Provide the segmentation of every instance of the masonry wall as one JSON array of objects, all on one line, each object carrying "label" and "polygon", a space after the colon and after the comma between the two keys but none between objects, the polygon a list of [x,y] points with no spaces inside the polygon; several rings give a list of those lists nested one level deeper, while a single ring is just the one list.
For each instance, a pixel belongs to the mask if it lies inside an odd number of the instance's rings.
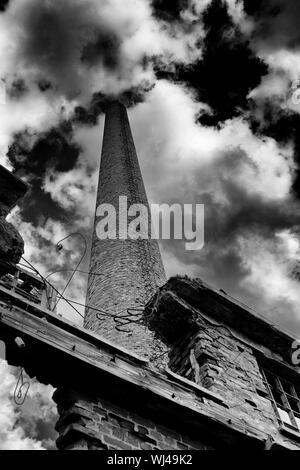
[{"label": "masonry wall", "polygon": [[[209,450],[213,447],[206,443],[199,436],[183,433],[179,422],[176,429],[165,424],[154,422],[147,413],[139,414],[131,409],[122,407],[103,399],[93,399],[68,392],[64,397],[64,391],[56,392],[54,397],[58,403],[58,410],[60,414],[60,418],[55,428],[60,434],[57,444],[59,449],[72,450],[80,449],[85,450],[187,450],[191,449],[200,450]],[[142,404],[136,402],[136,408],[140,409]]]},{"label": "masonry wall", "polygon": [[[105,350],[87,351],[88,357],[100,359],[106,371],[106,378],[100,379],[91,375],[92,370],[83,377],[84,370],[77,370],[72,380],[66,378],[65,392],[61,386],[54,396],[60,417],[57,429],[60,435],[57,446],[61,449],[109,449],[113,450],[132,449],[181,449],[236,448],[246,440],[250,447],[268,448],[272,447],[300,449],[299,435],[288,435],[281,430],[264,384],[259,366],[262,359],[278,363],[285,367],[284,357],[250,338],[233,327],[192,310],[188,312],[182,300],[178,303],[182,311],[176,310],[175,304],[169,304],[165,311],[167,297],[163,296],[163,307],[160,303],[155,314],[159,325],[163,320],[163,312],[175,317],[173,323],[165,317],[163,323],[170,332],[175,329],[179,340],[169,343],[170,355],[169,369],[159,371],[147,362],[138,363],[125,356],[106,355]],[[108,373],[109,368],[120,377],[125,372],[127,379],[115,386]],[[180,320],[186,320],[185,327],[182,321],[176,325],[176,319]],[[79,343],[76,352],[83,348]],[[76,387],[77,392],[72,392],[71,387]],[[186,327],[191,327],[189,334]]]},{"label": "masonry wall", "polygon": [[[103,316],[92,309],[86,308],[84,325],[108,339],[141,355],[148,357],[156,350],[152,333],[142,326],[132,321],[128,323],[124,316],[130,316],[129,320],[136,320],[140,318],[141,314],[140,308],[144,306],[159,286],[165,282],[165,275],[158,244],[156,240],[148,240],[115,239],[100,240],[97,235],[97,225],[100,219],[96,216],[92,243],[90,269],[91,273],[101,273],[101,275],[90,275],[88,280],[87,305],[103,310]],[[128,200],[128,207],[136,203],[141,203],[148,208],[147,198],[131,132],[126,109],[120,102],[113,102],[107,106],[96,207],[102,204],[108,203],[114,205],[119,221],[119,196],[126,196]],[[106,314],[117,315],[116,322]]]},{"label": "masonry wall", "polygon": [[[212,326],[204,323],[199,331],[184,338],[171,348],[169,366],[172,371],[198,384],[219,395],[223,398],[226,405],[224,412],[228,418],[238,418],[241,423],[255,427],[283,444],[291,441],[280,434],[278,422],[262,377],[257,356],[253,347],[244,336],[225,325]],[[217,411],[220,407],[211,401],[205,402],[209,408]],[[300,448],[300,439],[292,440],[293,444]],[[272,351],[265,350],[270,356]]]},{"label": "masonry wall", "polygon": [[[246,436],[249,431],[258,434],[262,449],[275,442],[279,447],[300,449],[300,440],[288,437],[280,432],[279,425],[263,381],[255,351],[246,338],[238,337],[239,333],[222,325],[216,327],[205,325],[198,332],[188,335],[171,348],[169,368],[177,375],[177,379],[166,372],[162,374],[167,381],[182,385],[191,391],[190,399],[186,402],[205,414],[211,416],[210,421],[204,428],[208,432],[201,435],[192,430],[192,426],[184,428],[180,420],[172,420],[171,416],[163,421],[159,417],[161,413],[154,408],[152,412],[143,404],[143,400],[125,395],[124,401],[118,402],[115,395],[111,402],[105,395],[99,394],[92,396],[90,387],[80,393],[61,389],[55,393],[54,399],[57,403],[60,418],[56,428],[60,435],[57,445],[59,449],[148,450],[187,450],[191,449],[202,450],[234,447],[229,430],[231,426],[239,428]],[[221,421],[228,426],[228,439],[218,431],[214,431],[215,421]],[[183,399],[174,386],[174,401]],[[194,383],[200,387],[199,392],[192,387]],[[202,419],[200,414],[193,419]],[[203,388],[211,392],[205,394]]]}]

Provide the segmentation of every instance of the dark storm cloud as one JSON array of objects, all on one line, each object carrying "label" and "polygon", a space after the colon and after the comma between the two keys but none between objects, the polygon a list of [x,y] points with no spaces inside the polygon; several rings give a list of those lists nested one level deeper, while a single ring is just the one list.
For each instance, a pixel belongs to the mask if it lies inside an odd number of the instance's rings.
[{"label": "dark storm cloud", "polygon": [[291,194],[283,199],[276,200],[267,198],[265,194],[261,194],[251,188],[251,181],[249,177],[249,187],[244,184],[241,176],[250,171],[254,174],[252,178],[261,178],[261,171],[258,165],[240,148],[226,152],[214,165],[202,166],[195,175],[189,191],[193,196],[194,202],[205,204],[205,234],[208,244],[214,245],[219,243],[229,246],[233,245],[239,236],[249,233],[258,233],[265,238],[272,238],[275,233],[287,229],[295,229],[300,226],[300,209],[299,204]]},{"label": "dark storm cloud", "polygon": [[87,74],[89,68],[102,66],[110,70],[120,67],[119,49],[122,42],[117,31],[112,31],[94,12],[91,4],[76,3],[68,1],[60,3],[40,1],[38,7],[35,0],[27,4],[23,11],[21,23],[23,30],[19,53],[20,59],[25,65],[36,69],[40,83],[46,82],[60,89],[70,98],[78,96],[86,84],[80,68],[80,61],[87,67]]},{"label": "dark storm cloud", "polygon": [[[268,68],[252,51],[248,41],[234,24],[228,13],[226,4],[220,0],[213,0],[203,14],[203,21],[206,34],[204,41],[202,54],[196,62],[188,66],[177,65],[174,71],[169,72],[157,70],[158,77],[162,77],[184,83],[195,90],[198,100],[208,104],[212,109],[212,114],[203,114],[198,120],[205,125],[216,125],[220,122],[238,115],[247,108],[248,104],[247,96],[250,91],[258,86],[263,75],[267,74]],[[199,45],[199,56],[200,54],[200,43]]]},{"label": "dark storm cloud", "polygon": [[[59,99],[63,96],[70,100],[76,98],[78,103],[70,117],[68,122],[60,123],[55,127],[31,138],[31,128],[15,134],[8,152],[8,159],[19,176],[26,176],[30,184],[30,190],[21,211],[23,219],[37,225],[44,222],[46,215],[60,221],[64,216],[64,211],[43,188],[43,183],[48,172],[67,172],[77,166],[80,149],[72,140],[72,126],[93,126],[97,124],[99,115],[104,111],[107,100],[113,97],[109,94],[101,91],[93,92],[91,75],[94,71],[106,71],[98,90],[102,90],[103,81],[109,82],[113,73],[117,78],[115,82],[127,79],[132,70],[124,72],[124,58],[119,53],[126,35],[130,35],[124,27],[122,32],[117,26],[109,27],[99,13],[97,2],[79,2],[65,1],[60,4],[54,1],[40,1],[26,0],[14,13],[14,20],[18,20],[20,24],[21,37],[18,42],[17,55],[22,67],[17,70],[7,89],[8,96],[17,102],[28,92],[36,96],[37,92],[45,93],[45,100]],[[153,86],[145,80],[140,83],[135,78],[133,87],[128,78],[128,87],[113,87],[114,97],[118,97],[130,106],[143,101],[146,92]],[[138,61],[140,70],[144,71],[149,64],[149,59],[142,56]],[[134,29],[129,19],[128,30]],[[112,7],[111,17],[115,14]],[[61,109],[57,113],[58,118]]]},{"label": "dark storm cloud", "polygon": [[0,12],[1,12],[5,11],[9,4],[9,0],[0,0]]},{"label": "dark storm cloud", "polygon": [[218,181],[221,186],[226,202],[225,204],[219,204],[214,199],[213,195],[209,194],[202,194],[201,199],[205,204],[207,209],[206,214],[206,233],[209,241],[213,243],[219,240],[226,242],[246,233],[256,232],[267,238],[272,238],[276,232],[295,227],[300,226],[300,212],[299,205],[292,198],[283,202],[282,200],[278,202],[273,200],[268,201],[263,197],[257,194],[248,193],[245,189],[235,182],[227,178],[219,177]]},{"label": "dark storm cloud", "polygon": [[45,397],[39,392],[33,397],[27,397],[26,404],[23,404],[22,411],[17,420],[15,425],[22,428],[26,436],[41,442],[44,448],[48,450],[56,450],[55,442],[59,434],[55,430],[55,425],[58,419],[54,403],[49,403],[49,399]]},{"label": "dark storm cloud", "polygon": [[78,23],[78,16],[80,12],[75,9],[72,11],[68,3],[64,3],[56,7],[46,2],[41,2],[38,8],[33,1],[24,12],[24,40],[20,51],[23,61],[35,65],[39,69],[42,79],[49,77],[57,79],[61,82],[65,82],[66,87],[69,86],[69,90],[74,90],[74,83],[76,87],[78,81],[76,75],[72,77],[70,73],[74,71],[72,63],[74,52],[74,47],[78,40],[73,32],[72,18]]},{"label": "dark storm cloud", "polygon": [[278,49],[284,47],[292,49],[300,47],[300,34],[299,30],[300,12],[300,3],[296,0],[244,0],[245,9],[246,13],[254,17],[255,21],[254,38],[260,40],[260,45],[268,49]]},{"label": "dark storm cloud", "polygon": [[[131,106],[142,101],[146,92],[155,84],[134,78],[134,85],[130,85],[131,68],[124,70],[126,62],[119,52],[125,39],[136,27],[134,20],[129,18],[127,26],[122,29],[115,25],[110,27],[99,12],[97,2],[80,2],[64,1],[61,5],[54,1],[40,1],[28,0],[19,7],[15,3],[13,21],[19,21],[20,38],[18,38],[17,59],[23,66],[13,72],[16,76],[8,87],[7,92],[9,97],[18,100],[29,91],[36,94],[36,89],[45,94],[45,98],[50,100],[64,96],[68,99],[76,99],[78,103],[74,110],[74,116],[70,116],[70,123],[93,126],[97,124],[98,117],[104,110],[105,102],[112,97],[111,93]],[[77,150],[69,139],[65,139],[63,150],[53,148],[53,142],[60,146],[61,138],[53,131],[40,133],[32,150],[27,134],[31,131],[25,130],[14,137],[8,156],[15,170],[20,174],[30,174],[33,184],[43,181],[46,170],[53,167],[56,171],[67,171],[76,165],[77,158],[72,157]],[[90,79],[93,71],[106,71],[98,89],[102,90],[103,82],[108,82],[104,87],[108,87],[112,73],[116,78],[116,82],[128,81],[128,85],[115,85],[110,93],[101,91],[93,92]],[[138,70],[145,71],[149,65],[150,58],[142,55],[133,66],[138,64]],[[39,202],[48,200],[49,196],[42,197],[39,190]],[[68,161],[68,168],[60,170],[60,165],[64,165],[64,160]],[[113,17],[115,8],[111,7],[108,17]],[[13,20],[8,16],[8,22]],[[30,194],[34,198],[34,191]]]},{"label": "dark storm cloud", "polygon": [[115,34],[104,30],[99,32],[95,40],[88,43],[83,47],[81,56],[81,60],[86,63],[90,66],[98,66],[102,64],[107,68],[112,70],[117,68],[120,60],[119,53],[121,42],[120,38]]},{"label": "dark storm cloud", "polygon": [[74,115],[73,120],[75,123],[87,125],[91,126],[95,126],[97,123],[99,115],[104,112],[104,105],[102,101],[97,99],[98,94],[94,94],[92,99],[88,106],[84,107],[85,106],[77,106],[74,111]]},{"label": "dark storm cloud", "polygon": [[168,21],[178,20],[180,18],[180,14],[187,8],[189,4],[189,0],[152,0],[153,13],[158,19],[162,19]]},{"label": "dark storm cloud", "polygon": [[[144,80],[140,81],[133,71],[133,87],[129,76],[134,66],[138,65],[138,73],[147,69],[150,59],[144,55],[133,60],[132,69],[120,54],[121,47],[126,39],[138,28],[134,11],[127,16],[123,13],[127,23],[115,21],[116,7],[112,7],[102,15],[97,2],[75,2],[68,0],[63,2],[27,0],[21,3],[16,2],[12,3],[13,11],[7,13],[7,24],[17,25],[16,52],[14,59],[19,66],[12,69],[7,92],[11,101],[19,102],[27,93],[35,99],[39,92],[44,93],[46,102],[59,98],[76,99],[78,103],[68,122],[60,123],[54,128],[38,133],[29,128],[15,134],[7,155],[9,161],[17,175],[26,178],[30,185],[30,189],[20,210],[23,221],[30,222],[36,227],[42,226],[48,218],[66,223],[69,217],[68,209],[60,204],[44,187],[45,178],[50,173],[50,180],[74,169],[79,161],[80,148],[73,141],[73,124],[78,131],[79,126],[93,126],[97,124],[99,115],[104,111],[107,100],[112,96],[102,91],[93,92],[91,75],[100,71],[102,80],[95,84],[96,90],[104,90],[114,74],[117,86],[112,87],[116,95],[130,107],[144,100],[145,93],[154,85]],[[82,170],[84,179],[86,170]],[[104,2],[103,8],[109,7]],[[147,18],[142,15],[143,22]],[[57,114],[59,120],[60,110]]]},{"label": "dark storm cloud", "polygon": [[294,268],[292,273],[295,278],[296,279],[300,281],[300,262],[297,262],[295,268]]},{"label": "dark storm cloud", "polygon": [[[205,244],[203,249],[199,251],[186,251],[184,243],[179,241],[163,242],[164,248],[167,252],[171,252],[178,260],[186,266],[197,266],[198,275],[214,285],[225,290],[229,294],[240,299],[259,310],[267,312],[270,305],[263,297],[261,291],[252,292],[244,281],[251,273],[251,269],[247,262],[247,258],[241,249],[240,240],[259,240],[259,244],[266,243],[270,250],[276,250],[276,234],[286,230],[296,234],[299,233],[300,221],[300,209],[298,201],[292,195],[276,200],[251,189],[251,179],[259,176],[260,171],[256,164],[240,148],[226,153],[213,165],[202,166],[190,184],[189,191],[192,202],[204,204],[205,208]],[[279,319],[281,312],[291,312],[286,324],[299,325],[292,314],[294,310],[287,300],[275,300]],[[255,173],[246,185],[240,177],[248,169]],[[270,314],[276,317],[273,306]],[[266,247],[262,251],[267,252]]]},{"label": "dark storm cloud", "polygon": [[[111,100],[116,98],[115,96],[105,95],[100,92],[94,93],[92,98],[90,102],[86,107],[82,106],[77,106],[74,111],[74,116],[72,120],[75,124],[76,123],[83,125],[93,126],[97,124],[99,115],[106,112],[105,111],[106,106]],[[128,109],[138,104],[143,102],[147,93],[156,85],[153,84],[147,84],[144,86],[133,87],[118,94],[118,98]]]},{"label": "dark storm cloud", "polygon": [[51,167],[57,171],[68,171],[74,166],[78,158],[80,150],[76,144],[72,143],[72,134],[73,130],[69,122],[64,122],[58,127],[52,129],[43,134],[39,135],[32,148],[28,148],[30,137],[27,131],[16,136],[14,142],[10,148],[8,156],[15,170],[19,173],[26,168],[27,174],[31,176],[35,175],[42,178]]},{"label": "dark storm cloud", "polygon": [[285,144],[292,142],[294,149],[294,159],[296,167],[294,183],[292,188],[294,191],[298,199],[300,199],[300,115],[292,111],[283,109],[267,99],[265,102],[261,104],[261,110],[262,116],[258,122],[253,116],[251,119],[251,124],[253,131],[260,135],[266,135],[273,138],[280,143]]},{"label": "dark storm cloud", "polygon": [[43,78],[39,80],[38,81],[37,83],[39,90],[43,92],[48,90],[51,89],[51,83],[46,79]]},{"label": "dark storm cloud", "polygon": [[147,91],[148,92],[154,88],[155,84],[154,83],[152,84],[147,84],[146,83],[144,87],[133,87],[121,93],[120,92],[119,98],[126,106],[127,108],[131,108],[137,104],[142,103],[145,99]]},{"label": "dark storm cloud", "polygon": [[10,85],[6,87],[6,92],[9,97],[13,99],[17,100],[23,96],[28,90],[26,83],[24,79],[19,78],[19,79],[14,80]]},{"label": "dark storm cloud", "polygon": [[30,189],[24,203],[21,208],[23,219],[35,223],[39,223],[41,219],[45,221],[45,216],[60,219],[64,215],[56,202],[52,201],[51,197],[42,190],[42,185],[44,178],[49,171],[53,170],[57,172],[67,172],[73,168],[78,160],[80,152],[79,146],[73,142],[73,130],[70,122],[64,122],[59,126],[39,135],[32,146],[31,141],[31,137],[28,131],[16,135],[13,144],[11,145],[7,155],[16,173],[21,177],[25,176],[30,185]]},{"label": "dark storm cloud", "polygon": [[[254,21],[254,28],[252,34],[252,44],[253,48],[262,53],[268,52],[272,53],[278,51],[291,51],[296,52],[300,50],[300,34],[299,30],[300,16],[300,1],[288,0],[244,0],[244,4],[246,13],[251,16]],[[267,97],[259,103],[254,104],[259,110],[260,117],[259,120],[254,117],[255,113],[250,114],[250,121],[253,131],[260,135],[266,135],[271,137],[280,143],[286,143],[291,142],[294,147],[294,157],[296,168],[295,178],[293,186],[293,189],[299,200],[300,196],[300,118],[299,114],[281,105],[284,97],[280,97],[279,101],[272,98]],[[281,65],[279,61],[272,65],[280,69]],[[287,74],[287,81],[290,72],[282,72]],[[284,70],[284,63],[281,68]]]},{"label": "dark storm cloud", "polygon": [[266,2],[265,0],[243,0],[245,12],[249,15],[258,15],[260,11],[262,11]]}]

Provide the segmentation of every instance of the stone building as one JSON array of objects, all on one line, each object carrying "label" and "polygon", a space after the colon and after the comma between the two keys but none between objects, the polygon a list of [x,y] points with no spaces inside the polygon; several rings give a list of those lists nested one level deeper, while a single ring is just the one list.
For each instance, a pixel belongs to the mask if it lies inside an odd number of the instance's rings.
[{"label": "stone building", "polygon": [[[106,275],[104,284],[90,277],[84,327],[77,326],[53,312],[50,305],[22,294],[22,283],[17,290],[0,284],[0,339],[5,340],[7,361],[11,364],[22,366],[28,375],[55,387],[54,399],[59,410],[57,449],[169,450],[244,449],[300,449],[300,392],[299,367],[292,362],[293,336],[222,292],[207,285],[201,280],[175,276],[166,282],[157,243],[134,240],[98,240],[94,229],[91,263],[91,272],[100,271]],[[110,202],[124,192],[132,202],[147,202],[125,108],[117,102],[108,106],[97,203]],[[21,352],[15,337],[21,337],[25,345]],[[3,196],[0,185],[0,202]],[[165,360],[159,361],[160,354]]]}]

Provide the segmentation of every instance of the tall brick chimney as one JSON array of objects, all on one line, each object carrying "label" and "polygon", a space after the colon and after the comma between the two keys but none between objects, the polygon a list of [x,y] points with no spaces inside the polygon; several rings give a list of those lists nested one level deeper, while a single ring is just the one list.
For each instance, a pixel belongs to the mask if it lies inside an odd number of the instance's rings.
[{"label": "tall brick chimney", "polygon": [[[99,220],[96,214],[95,219],[91,252],[90,273],[101,273],[101,276],[90,274],[88,280],[87,305],[103,310],[103,316],[97,316],[97,311],[87,308],[85,314],[84,325],[113,342],[143,356],[151,356],[154,345],[152,333],[142,324],[131,323],[123,325],[126,320],[121,317],[128,314],[127,309],[144,306],[154,293],[158,287],[166,282],[165,274],[157,240],[110,239],[100,240],[96,233],[96,227]],[[119,211],[119,196],[126,196],[128,200],[128,207],[133,204],[141,203],[148,207],[148,202],[125,106],[116,100],[107,105],[97,197],[96,208],[101,204],[110,203],[115,207],[118,221]],[[120,321],[116,321],[105,313],[116,315]],[[139,313],[134,311],[130,313]]]}]

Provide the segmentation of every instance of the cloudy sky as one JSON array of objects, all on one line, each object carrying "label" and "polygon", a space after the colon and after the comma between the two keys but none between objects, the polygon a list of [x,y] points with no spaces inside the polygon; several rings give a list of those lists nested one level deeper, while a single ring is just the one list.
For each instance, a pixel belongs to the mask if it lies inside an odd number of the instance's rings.
[{"label": "cloudy sky", "polygon": [[[205,203],[205,248],[199,252],[186,252],[182,243],[163,243],[162,252],[167,274],[186,273],[193,276],[199,276],[300,335],[300,103],[300,3],[293,0],[126,0],[1,0],[0,5],[0,78],[6,86],[6,104],[0,105],[0,163],[27,181],[32,189],[21,206],[16,208],[10,218],[19,229],[26,243],[25,256],[44,274],[76,266],[84,247],[79,237],[70,237],[58,255],[54,243],[71,233],[80,231],[90,241],[104,119],[103,104],[107,96],[125,97],[130,104],[129,116],[149,199],[155,203]],[[48,388],[33,383],[28,401],[20,410],[15,410],[8,397],[16,372],[2,362],[0,366],[1,385],[0,394],[0,448],[53,448],[54,433],[49,430],[56,417]],[[68,297],[84,302],[86,283],[85,274],[77,274],[67,292]],[[64,271],[50,278],[61,289],[70,274]],[[61,314],[78,321],[72,311],[61,302]],[[81,269],[88,270],[87,256]]]}]

